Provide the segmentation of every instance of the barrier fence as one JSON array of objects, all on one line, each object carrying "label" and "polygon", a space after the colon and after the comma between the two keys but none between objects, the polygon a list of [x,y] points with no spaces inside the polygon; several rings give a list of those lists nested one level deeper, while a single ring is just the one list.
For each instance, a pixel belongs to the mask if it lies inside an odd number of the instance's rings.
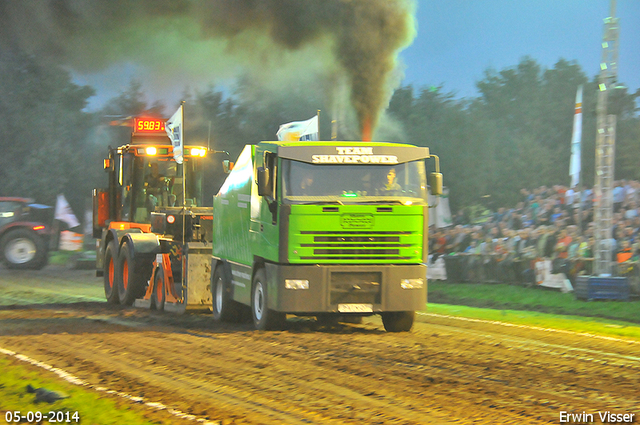
[{"label": "barrier fence", "polygon": [[[533,258],[514,258],[498,254],[460,254],[436,255],[430,256],[428,266],[428,279],[443,280],[457,283],[461,282],[480,283],[505,283],[532,286],[541,285],[547,280],[551,279],[559,282],[568,279],[573,286],[578,276],[592,274],[594,259],[581,257],[565,259]],[[620,263],[616,263],[614,267],[614,276],[627,277],[632,288],[637,293],[640,282],[640,265],[638,261],[628,261]],[[560,283],[551,283],[543,286],[563,287]]]}]

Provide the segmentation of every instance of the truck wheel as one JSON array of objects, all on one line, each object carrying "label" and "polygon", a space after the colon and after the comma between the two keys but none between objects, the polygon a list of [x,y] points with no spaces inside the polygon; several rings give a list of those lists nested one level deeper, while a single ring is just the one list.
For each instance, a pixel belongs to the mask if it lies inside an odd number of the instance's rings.
[{"label": "truck wheel", "polygon": [[414,311],[399,311],[395,312],[384,312],[381,314],[384,327],[387,332],[407,332],[411,330],[414,321],[415,313]]},{"label": "truck wheel", "polygon": [[237,322],[239,319],[239,312],[237,303],[231,299],[231,287],[224,277],[224,271],[222,266],[217,266],[211,280],[212,305],[213,317],[216,322],[224,321],[227,322]]},{"label": "truck wheel", "polygon": [[46,265],[47,259],[47,248],[41,238],[34,233],[26,229],[17,229],[9,232],[4,236],[0,242],[0,249],[7,268],[16,269],[41,269]]},{"label": "truck wheel", "polygon": [[268,293],[265,270],[261,267],[255,274],[252,287],[252,313],[254,325],[257,330],[272,330],[280,328],[284,325],[285,318],[285,314],[268,309]]},{"label": "truck wheel", "polygon": [[132,305],[135,299],[144,295],[144,278],[140,272],[131,248],[129,243],[123,243],[118,257],[117,268],[119,272],[116,276],[119,300],[122,305]]},{"label": "truck wheel", "polygon": [[158,267],[155,274],[154,283],[154,289],[152,295],[152,305],[154,305],[156,310],[160,311],[164,310],[165,298],[165,291],[164,272],[162,268]]},{"label": "truck wheel", "polygon": [[104,287],[107,303],[112,304],[118,304],[119,302],[118,292],[116,284],[117,268],[117,249],[114,241],[109,242],[105,251],[104,266],[104,270],[103,274],[104,278]]}]

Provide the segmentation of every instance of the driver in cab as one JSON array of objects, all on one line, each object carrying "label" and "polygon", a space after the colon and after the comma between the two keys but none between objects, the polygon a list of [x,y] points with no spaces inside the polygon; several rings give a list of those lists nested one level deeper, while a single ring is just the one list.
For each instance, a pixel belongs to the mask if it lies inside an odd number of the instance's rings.
[{"label": "driver in cab", "polygon": [[167,201],[164,199],[168,193],[168,179],[159,172],[159,168],[157,163],[150,163],[150,172],[147,176],[145,183],[146,192],[149,199],[149,203],[154,207],[159,204],[166,205]]},{"label": "driver in cab", "polygon": [[382,187],[378,189],[378,195],[394,195],[398,194],[402,192],[402,188],[397,181],[395,168],[390,168],[386,175],[386,183]]}]

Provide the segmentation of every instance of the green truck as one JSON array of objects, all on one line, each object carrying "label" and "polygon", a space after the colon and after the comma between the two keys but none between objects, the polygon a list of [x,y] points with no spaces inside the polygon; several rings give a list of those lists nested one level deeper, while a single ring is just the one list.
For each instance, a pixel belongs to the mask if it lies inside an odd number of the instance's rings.
[{"label": "green truck", "polygon": [[214,320],[220,321],[235,320],[249,307],[256,329],[278,328],[288,314],[324,317],[358,317],[380,314],[386,331],[410,331],[416,310],[424,309],[427,299],[426,265],[428,241],[427,158],[435,158],[435,168],[429,179],[432,194],[439,195],[442,191],[442,177],[437,156],[429,154],[429,148],[395,143],[333,142],[263,142],[245,147],[213,202],[213,225],[211,287]]}]

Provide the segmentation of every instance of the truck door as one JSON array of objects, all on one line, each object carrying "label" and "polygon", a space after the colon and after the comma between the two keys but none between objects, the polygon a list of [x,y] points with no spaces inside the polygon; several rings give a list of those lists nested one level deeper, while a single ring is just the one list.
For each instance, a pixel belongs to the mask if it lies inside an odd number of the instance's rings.
[{"label": "truck door", "polygon": [[115,165],[116,179],[116,205],[118,205],[117,218],[118,221],[131,221],[134,204],[133,200],[132,179],[133,157],[129,154],[124,153],[119,155],[119,161],[117,161]]},{"label": "truck door", "polygon": [[256,208],[252,207],[251,214],[251,223],[250,228],[252,241],[256,247],[254,251],[257,255],[270,260],[277,261],[278,257],[278,243],[279,239],[278,226],[278,195],[280,191],[278,182],[279,178],[278,173],[278,158],[275,153],[265,152],[263,158],[264,167],[268,174],[267,180],[270,188],[269,194],[258,197]]}]

